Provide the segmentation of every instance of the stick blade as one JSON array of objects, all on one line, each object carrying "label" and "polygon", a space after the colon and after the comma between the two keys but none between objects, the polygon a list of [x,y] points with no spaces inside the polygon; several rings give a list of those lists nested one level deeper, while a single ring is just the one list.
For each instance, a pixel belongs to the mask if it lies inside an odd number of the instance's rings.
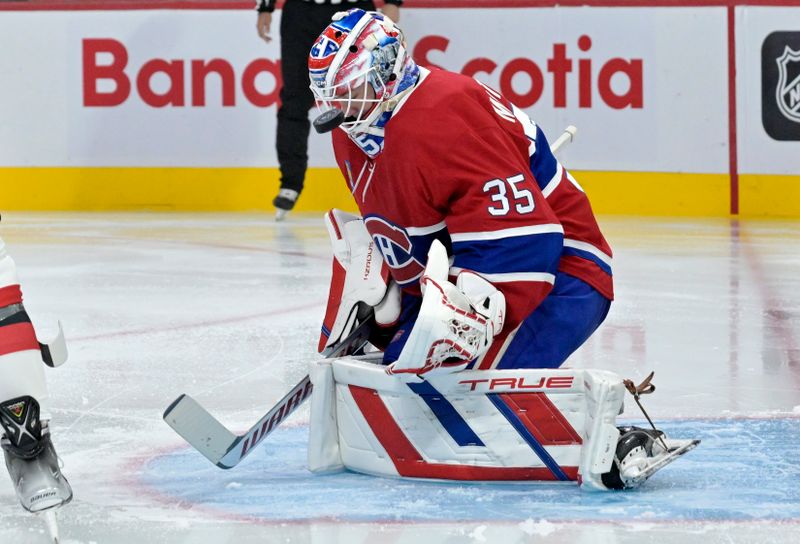
[{"label": "stick blade", "polygon": [[225,455],[239,440],[237,436],[233,434],[196,401],[188,395],[184,394],[177,398],[165,411],[163,417],[164,421],[191,445],[213,463],[224,468],[230,468],[219,463]]}]

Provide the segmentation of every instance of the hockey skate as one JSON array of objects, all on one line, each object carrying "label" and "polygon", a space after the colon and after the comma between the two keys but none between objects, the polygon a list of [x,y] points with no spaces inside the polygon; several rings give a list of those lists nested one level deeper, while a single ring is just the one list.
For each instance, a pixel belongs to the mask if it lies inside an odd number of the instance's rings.
[{"label": "hockey skate", "polygon": [[0,421],[5,433],[0,441],[5,457],[5,462],[17,495],[24,509],[32,513],[42,513],[65,505],[72,500],[72,490],[67,480],[61,472],[58,458],[51,440],[47,422],[39,422],[39,403],[31,397],[22,397],[0,404]]},{"label": "hockey skate", "polygon": [[608,489],[626,489],[635,488],[641,485],[657,471],[698,445],[701,441],[696,439],[682,440],[669,440],[662,431],[632,427],[619,427],[620,433],[613,464],[610,471],[602,475],[602,482]]},{"label": "hockey skate", "polygon": [[295,190],[286,188],[281,188],[278,194],[273,201],[276,211],[276,221],[282,221],[293,208],[299,196],[299,192]]}]

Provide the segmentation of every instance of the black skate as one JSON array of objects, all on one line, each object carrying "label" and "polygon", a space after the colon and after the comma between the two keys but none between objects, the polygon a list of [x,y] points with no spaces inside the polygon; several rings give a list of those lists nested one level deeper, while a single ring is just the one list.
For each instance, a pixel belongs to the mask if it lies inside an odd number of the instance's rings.
[{"label": "black skate", "polygon": [[657,471],[698,445],[700,440],[669,440],[662,431],[645,429],[637,427],[619,427],[621,435],[618,441],[614,461],[610,471],[602,475],[602,482],[608,489],[626,489],[638,487]]},{"label": "black skate", "polygon": [[276,209],[276,220],[281,221],[287,215],[290,210],[292,210],[299,196],[299,192],[295,190],[286,188],[281,188],[278,194],[272,202]]},{"label": "black skate", "polygon": [[39,422],[39,403],[31,397],[20,397],[0,404],[0,421],[5,433],[0,441],[5,457],[5,462],[18,498],[25,509],[33,513],[39,513],[65,505],[72,500],[72,490],[68,482],[61,472],[58,458],[51,440],[47,422]]}]

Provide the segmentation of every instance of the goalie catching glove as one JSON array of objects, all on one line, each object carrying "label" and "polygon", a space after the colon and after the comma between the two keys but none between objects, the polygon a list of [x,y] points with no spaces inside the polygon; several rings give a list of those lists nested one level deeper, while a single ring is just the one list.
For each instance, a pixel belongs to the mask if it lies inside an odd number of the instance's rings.
[{"label": "goalie catching glove", "polygon": [[485,354],[503,327],[505,314],[505,296],[492,285],[477,274],[463,270],[458,276],[455,285],[448,281],[449,264],[446,250],[439,240],[434,240],[429,251],[425,273],[420,282],[423,295],[421,307],[415,324],[397,360],[387,367],[387,373],[408,376],[420,376],[464,370],[470,362]]}]

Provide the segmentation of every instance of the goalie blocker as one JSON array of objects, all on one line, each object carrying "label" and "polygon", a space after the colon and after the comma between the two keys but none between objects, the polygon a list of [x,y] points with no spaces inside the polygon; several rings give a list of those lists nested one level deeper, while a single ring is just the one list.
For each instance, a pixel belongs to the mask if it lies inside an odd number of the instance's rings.
[{"label": "goalie blocker", "polygon": [[636,487],[656,471],[698,444],[696,440],[669,440],[661,433],[635,428],[618,428],[614,423],[622,408],[625,389],[619,375],[599,370],[515,370],[469,371],[431,376],[425,381],[407,382],[386,373],[378,358],[368,356],[326,360],[315,365],[311,373],[313,388],[308,459],[312,472],[327,472],[344,469],[377,476],[451,480],[492,481],[576,481],[590,491]]}]

